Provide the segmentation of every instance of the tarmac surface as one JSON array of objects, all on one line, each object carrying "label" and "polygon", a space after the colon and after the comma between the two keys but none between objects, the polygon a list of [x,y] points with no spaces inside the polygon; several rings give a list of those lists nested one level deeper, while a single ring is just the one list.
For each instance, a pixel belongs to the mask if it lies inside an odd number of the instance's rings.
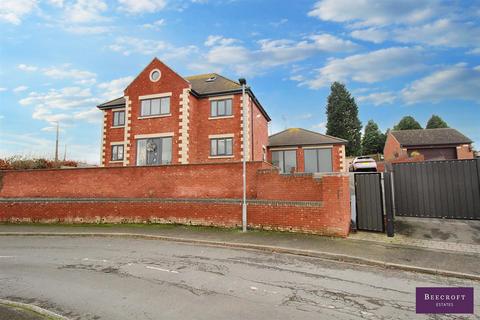
[{"label": "tarmac surface", "polygon": [[[475,290],[475,309],[480,310],[480,283],[475,281],[339,262],[295,255],[164,241],[116,237],[22,236],[5,236],[0,238],[0,298],[33,304],[73,319],[292,319],[428,319],[429,315],[415,315],[415,288],[421,286],[473,286]],[[472,319],[472,316],[438,315],[434,319]]]}]

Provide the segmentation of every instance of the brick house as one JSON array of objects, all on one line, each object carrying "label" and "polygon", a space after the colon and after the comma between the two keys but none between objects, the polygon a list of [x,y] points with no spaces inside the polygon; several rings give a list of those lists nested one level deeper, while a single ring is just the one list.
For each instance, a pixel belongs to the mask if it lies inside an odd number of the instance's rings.
[{"label": "brick house", "polygon": [[387,137],[384,149],[384,157],[385,161],[391,161],[405,159],[414,156],[420,156],[425,160],[465,159],[471,159],[474,157],[472,147],[472,141],[467,137],[455,129],[449,128],[440,128],[438,129],[424,129],[410,130],[390,131]]},{"label": "brick house", "polygon": [[[103,112],[103,125],[101,159],[101,166],[118,166],[201,163],[241,161],[245,143],[247,144],[246,153],[247,161],[265,160],[268,141],[268,124],[270,118],[250,88],[246,88],[247,103],[242,102],[242,88],[240,84],[215,73],[186,77],[182,77],[155,57],[142,72],[124,89],[124,96],[96,106]],[[246,137],[242,137],[243,125],[242,114],[244,107],[247,113]]]},{"label": "brick house", "polygon": [[268,144],[268,161],[279,168],[281,173],[290,173],[291,171],[312,173],[313,172],[343,172],[347,171],[345,159],[345,146],[347,141],[342,139],[322,134],[312,131],[300,128],[290,128],[270,136]]}]

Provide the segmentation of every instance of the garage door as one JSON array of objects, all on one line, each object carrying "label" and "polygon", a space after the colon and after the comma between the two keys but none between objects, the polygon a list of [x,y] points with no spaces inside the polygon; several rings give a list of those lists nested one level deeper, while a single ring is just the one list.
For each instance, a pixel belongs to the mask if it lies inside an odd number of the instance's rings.
[{"label": "garage door", "polygon": [[457,159],[457,155],[456,148],[454,147],[452,148],[436,148],[414,149],[409,149],[408,151],[409,155],[413,152],[415,151],[423,155],[425,160],[452,160]]}]

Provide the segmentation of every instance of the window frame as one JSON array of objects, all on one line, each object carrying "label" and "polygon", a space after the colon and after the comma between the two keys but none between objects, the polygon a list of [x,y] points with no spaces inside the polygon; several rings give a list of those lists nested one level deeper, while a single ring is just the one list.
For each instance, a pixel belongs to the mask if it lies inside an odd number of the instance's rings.
[{"label": "window frame", "polygon": [[[112,114],[112,127],[121,127],[125,126],[125,110],[119,110],[117,111],[113,111]],[[123,123],[120,123],[119,121],[120,117],[118,115],[117,119],[114,117],[119,114],[120,114],[123,113]],[[115,120],[117,120],[118,123],[115,122]]]},{"label": "window frame", "polygon": [[[173,136],[161,136],[163,137],[158,137],[142,138],[136,139],[136,166],[147,166],[164,165],[168,165],[172,164],[173,154]],[[158,149],[157,162],[148,164],[149,155],[147,150],[140,150],[139,145],[143,141],[145,141],[145,148],[149,140],[160,140],[155,144]],[[164,161],[164,145],[166,139],[170,139],[170,159]],[[141,151],[145,153],[144,160],[145,158],[145,164],[140,164],[139,161],[140,158],[139,155]]]},{"label": "window frame", "polygon": [[[304,149],[304,171],[307,173],[331,172],[333,172],[333,157],[332,152],[333,148],[327,147],[329,148],[322,148],[318,147],[320,148],[312,148]],[[320,151],[328,151],[330,156],[330,162],[329,166],[330,171],[321,171],[320,168]],[[306,162],[306,151],[315,151],[315,157],[316,171],[311,172],[306,170],[307,167]]]},{"label": "window frame", "polygon": [[[149,98],[145,98],[140,100],[140,117],[152,117],[170,115],[171,113],[171,101],[170,96],[165,96],[167,97]],[[158,99],[158,103],[159,113],[152,113],[152,101],[153,101]],[[164,106],[165,105],[161,102],[167,100],[168,98],[168,103],[166,112],[162,112],[162,106]],[[144,102],[148,102],[148,107],[149,113],[144,113]]]},{"label": "window frame", "polygon": [[[220,99],[210,100],[210,118],[216,118],[229,117],[233,116],[233,99],[231,98],[226,98],[224,99]],[[224,111],[223,113],[219,113],[219,109],[220,107],[219,103],[223,103],[223,107]],[[229,101],[229,103],[226,102]]]},{"label": "window frame", "polygon": [[[292,172],[288,171],[287,173],[286,168],[285,153],[288,152],[293,152],[295,155],[294,160],[295,158],[295,165],[292,167],[296,169],[295,170],[298,168],[297,159],[297,149],[291,149],[287,150],[272,150],[272,164],[280,169],[280,173],[283,174],[289,174]],[[281,162],[279,159],[279,165],[277,166],[274,164],[273,163],[274,153],[279,153],[281,156]],[[282,164],[280,167],[280,163]]]},{"label": "window frame", "polygon": [[[210,138],[210,156],[213,157],[224,157],[233,156],[233,137],[220,137],[218,138]],[[219,153],[219,141],[222,141],[223,145],[223,153]],[[213,153],[213,148],[212,148],[215,144],[215,153]],[[228,146],[227,140],[228,141],[230,141],[230,148]],[[230,149],[230,153],[227,152]]]},{"label": "window frame", "polygon": [[[123,161],[124,159],[124,150],[125,152],[124,144],[114,144],[112,145],[111,146],[111,160],[109,161]],[[119,150],[120,146],[122,151],[121,153],[122,157],[120,158],[118,157],[119,153]]]}]

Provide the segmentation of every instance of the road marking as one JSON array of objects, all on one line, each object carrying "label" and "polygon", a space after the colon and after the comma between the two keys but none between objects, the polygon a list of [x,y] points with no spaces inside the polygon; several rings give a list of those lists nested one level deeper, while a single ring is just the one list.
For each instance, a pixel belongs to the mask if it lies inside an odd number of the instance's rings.
[{"label": "road marking", "polygon": [[150,269],[166,272],[179,274],[177,273],[180,273],[174,270],[170,270],[156,267],[149,266],[146,266],[147,269]]},{"label": "road marking", "polygon": [[101,262],[108,262],[108,260],[102,259],[94,259],[84,258],[81,260],[86,261]]}]

